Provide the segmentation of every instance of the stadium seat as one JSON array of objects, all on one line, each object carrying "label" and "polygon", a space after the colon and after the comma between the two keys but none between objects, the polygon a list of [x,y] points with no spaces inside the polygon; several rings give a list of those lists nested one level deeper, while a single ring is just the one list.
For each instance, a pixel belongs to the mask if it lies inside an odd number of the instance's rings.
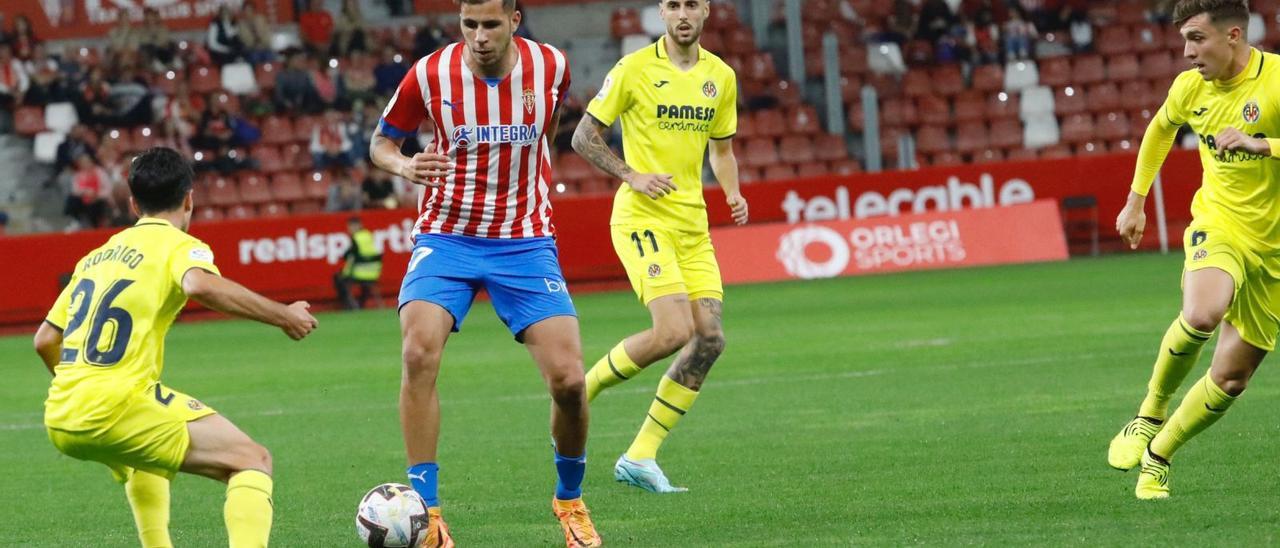
[{"label": "stadium seat", "polygon": [[706,25],[714,29],[723,30],[737,27],[742,25],[735,7],[730,3],[724,3],[722,4],[717,4],[715,9],[711,10],[711,14],[707,21]]},{"label": "stadium seat", "polygon": [[1066,86],[1070,84],[1072,80],[1071,75],[1071,58],[1067,56],[1059,56],[1041,60],[1040,64],[1039,85],[1049,86],[1054,88]]},{"label": "stadium seat", "polygon": [[735,139],[745,139],[759,136],[752,116],[742,114],[746,113],[739,113],[737,131],[735,135]]},{"label": "stadium seat", "polygon": [[1163,33],[1163,49],[1173,52],[1181,52],[1185,46],[1185,40],[1178,29],[1170,24]]},{"label": "stadium seat", "polygon": [[954,119],[956,123],[961,124],[970,122],[981,121],[985,119],[986,97],[986,93],[976,90],[969,90],[960,94],[955,98],[954,105]]},{"label": "stadium seat", "polygon": [[610,24],[611,35],[616,39],[621,39],[626,36],[639,34],[643,34],[643,29],[638,9],[627,7],[617,9],[612,13]]},{"label": "stadium seat", "polygon": [[782,160],[789,163],[812,163],[815,159],[815,153],[813,141],[808,136],[796,135],[790,135],[781,139],[779,146],[779,153]]},{"label": "stadium seat", "polygon": [[772,139],[766,138],[757,138],[747,142],[745,146],[745,163],[750,167],[758,167],[762,168],[779,162],[779,158],[777,150]]},{"label": "stadium seat", "polygon": [[756,111],[753,115],[757,133],[762,136],[769,137],[780,137],[788,132],[786,122],[781,112],[776,109]]},{"label": "stadium seat", "polygon": [[256,218],[258,214],[255,207],[243,204],[237,204],[227,209],[225,218],[231,220],[244,220]]},{"label": "stadium seat", "polygon": [[990,147],[990,139],[987,127],[985,123],[972,123],[970,124],[962,124],[957,128],[955,149],[962,154],[973,154],[986,149]]},{"label": "stadium seat", "polygon": [[1118,109],[1122,107],[1122,103],[1128,102],[1131,104],[1133,98],[1122,99],[1118,88],[1115,83],[1109,82],[1105,82],[1088,87],[1085,94],[1088,106],[1091,111],[1096,113],[1110,111]]},{"label": "stadium seat", "polygon": [[919,124],[919,113],[908,99],[890,99],[881,101],[880,120],[881,127],[894,127],[909,126],[913,127]]},{"label": "stadium seat", "polygon": [[169,70],[162,74],[156,74],[152,81],[152,87],[154,91],[166,96],[171,97],[176,94],[176,87],[178,74],[174,70]]},{"label": "stadium seat", "polygon": [[965,83],[964,78],[958,65],[945,65],[929,70],[929,78],[933,88],[933,92],[941,94],[948,97],[956,95],[965,89]]},{"label": "stadium seat", "polygon": [[1072,83],[1078,85],[1086,85],[1101,82],[1106,79],[1105,65],[1102,57],[1097,55],[1084,55],[1074,57],[1072,64]]},{"label": "stadium seat", "polygon": [[830,175],[832,172],[831,168],[824,162],[810,162],[796,165],[796,178],[812,178]]},{"label": "stadium seat", "polygon": [[44,112],[42,108],[37,106],[23,106],[16,109],[14,113],[14,127],[16,132],[21,135],[28,136],[33,136],[46,130]]},{"label": "stadium seat", "polygon": [[220,79],[221,88],[225,89],[231,93],[243,95],[255,93],[258,88],[254,74],[253,67],[247,63],[243,62],[236,62],[224,65],[221,70]]},{"label": "stadium seat", "polygon": [[988,120],[996,120],[1008,118],[1012,118],[1017,119],[1020,115],[1020,100],[1018,95],[1005,92],[990,94],[987,101],[985,115]]},{"label": "stadium seat", "polygon": [[[806,78],[811,79],[820,79],[825,73],[825,61],[820,50],[807,50],[804,55],[805,71]],[[709,51],[716,52],[721,50],[713,50],[708,46],[702,46]],[[705,45],[705,39],[701,42]]]},{"label": "stadium seat", "polygon": [[905,96],[914,98],[933,93],[933,84],[928,73],[924,70],[920,69],[915,69],[907,72],[902,78],[902,86]]},{"label": "stadium seat", "polygon": [[726,51],[731,51],[741,53],[755,52],[757,48],[754,35],[750,29],[744,26],[738,26],[723,34],[724,44]]},{"label": "stadium seat", "polygon": [[188,83],[193,93],[210,93],[219,89],[221,82],[220,71],[215,67],[201,66],[190,68],[188,75]]},{"label": "stadium seat", "polygon": [[954,123],[952,117],[950,104],[945,97],[930,95],[917,97],[915,111],[919,113],[919,119],[922,124],[951,127]]},{"label": "stadium seat", "polygon": [[1135,141],[1140,142],[1155,113],[1158,111],[1154,108],[1132,109],[1128,114],[1130,122],[1130,133],[1129,137]]},{"label": "stadium seat", "polygon": [[956,153],[951,151],[946,151],[928,156],[928,166],[955,166],[964,164],[964,160],[963,157]]},{"label": "stadium seat", "polygon": [[267,184],[267,180],[263,175],[253,172],[249,172],[240,176],[238,186],[240,194],[241,202],[245,203],[258,204],[268,202],[272,200],[272,196]]},{"label": "stadium seat", "polygon": [[1125,152],[1136,152],[1139,144],[1141,140],[1130,139],[1126,138],[1109,142],[1107,144],[1109,151],[1114,153]]},{"label": "stadium seat", "polygon": [[276,65],[270,62],[266,62],[259,65],[255,68],[255,81],[262,89],[269,90],[274,89],[276,79],[279,69]]},{"label": "stadium seat", "polygon": [[1061,142],[1071,144],[1081,143],[1096,139],[1093,115],[1088,113],[1079,113],[1065,117],[1062,121],[1060,133]]},{"label": "stadium seat", "polygon": [[1156,99],[1152,91],[1152,88],[1149,82],[1145,80],[1131,80],[1122,84],[1119,91],[1121,97],[1127,107],[1135,108],[1142,108],[1151,107],[1158,108],[1162,101],[1163,97]]},{"label": "stadium seat", "polygon": [[1109,80],[1121,82],[1133,80],[1140,78],[1141,74],[1137,56],[1131,53],[1117,55],[1107,59],[1107,74]]},{"label": "stadium seat", "polygon": [[1163,42],[1163,36],[1164,30],[1162,26],[1151,23],[1143,23],[1133,27],[1132,31],[1133,47],[1136,51],[1141,52],[1162,51],[1166,48]]},{"label": "stadium seat", "polygon": [[1090,141],[1075,146],[1074,151],[1077,156],[1091,156],[1105,154],[1109,152],[1109,151],[1105,142],[1097,141]]},{"label": "stadium seat", "polygon": [[1094,42],[1098,52],[1105,56],[1116,55],[1132,50],[1134,45],[1131,33],[1129,27],[1123,24],[1111,24],[1101,28],[1098,37]]},{"label": "stadium seat", "polygon": [[61,132],[53,131],[44,131],[35,135],[33,146],[33,154],[34,158],[37,162],[49,164],[53,163],[56,159],[57,149],[66,138],[66,134]]},{"label": "stadium seat", "polygon": [[269,145],[260,145],[253,148],[251,152],[251,157],[258,162],[258,168],[264,172],[273,173],[289,169],[292,167],[285,160],[277,147]]},{"label": "stadium seat", "polygon": [[44,112],[44,126],[50,131],[67,134],[73,127],[79,123],[79,119],[75,106],[69,102],[59,102],[57,103],[51,103],[46,106]]},{"label": "stadium seat", "polygon": [[1098,117],[1096,125],[1096,134],[1098,138],[1110,141],[1114,141],[1125,140],[1131,136],[1130,123],[1127,113],[1122,112],[1109,112]]},{"label": "stadium seat", "polygon": [[1173,54],[1166,51],[1158,51],[1144,54],[1140,57],[1140,76],[1149,79],[1153,79],[1164,78],[1172,74],[1176,74],[1178,69],[1175,68]]},{"label": "stadium seat", "polygon": [[923,126],[916,132],[916,148],[918,152],[927,155],[932,155],[953,150],[950,138],[947,133],[946,129],[938,126]]},{"label": "stadium seat", "polygon": [[[272,115],[264,118],[260,124],[260,129],[263,136],[263,143],[274,144],[279,144],[289,142],[299,138],[294,129],[293,125],[288,118],[278,115]],[[310,140],[310,133],[305,137]]]},{"label": "stadium seat", "polygon": [[196,221],[201,223],[208,222],[216,222],[224,219],[224,215],[222,209],[217,207],[198,205],[195,209],[193,216],[194,216]]},{"label": "stadium seat", "polygon": [[1087,108],[1085,97],[1083,89],[1071,86],[1067,86],[1056,90],[1054,98],[1054,111],[1058,116],[1063,116],[1085,112]]},{"label": "stadium seat", "polygon": [[1038,157],[1036,149],[1023,148],[1022,147],[1007,150],[1005,154],[1005,161],[1035,161]]},{"label": "stadium seat", "polygon": [[718,54],[725,51],[723,38],[720,33],[714,30],[706,29],[700,37],[699,43],[700,47],[705,48],[707,51]]},{"label": "stadium seat", "polygon": [[306,170],[314,167],[314,159],[310,152],[309,147],[303,143],[299,142],[291,142],[280,147],[281,161],[285,170]]},{"label": "stadium seat", "polygon": [[324,201],[311,199],[297,202],[290,204],[290,213],[295,215],[321,213],[324,209]]},{"label": "stadium seat", "polygon": [[1066,144],[1057,144],[1045,147],[1039,151],[1039,157],[1046,160],[1053,159],[1060,159],[1069,158],[1073,156],[1072,148]]},{"label": "stadium seat", "polygon": [[236,183],[227,177],[219,176],[209,182],[207,186],[208,198],[210,204],[216,206],[230,206],[238,203],[241,201]]},{"label": "stadium seat", "polygon": [[865,47],[860,46],[844,48],[840,53],[839,64],[841,74],[847,76],[859,76],[867,74],[870,70],[868,53]]},{"label": "stadium seat", "polygon": [[1016,91],[1031,87],[1038,85],[1039,79],[1037,66],[1034,61],[1024,60],[1012,61],[1005,66],[1004,74],[1005,78],[1004,83],[1004,89],[1007,91]]},{"label": "stadium seat", "polygon": [[830,167],[833,174],[843,176],[859,174],[863,171],[860,163],[857,160],[849,159],[843,161],[832,163]]},{"label": "stadium seat", "polygon": [[596,176],[595,169],[587,161],[575,153],[565,153],[558,156],[558,168],[555,174],[555,180],[578,181]]},{"label": "stadium seat", "polygon": [[870,71],[880,75],[900,75],[906,72],[908,68],[904,60],[900,47],[895,43],[890,42],[878,44],[867,49],[868,56],[867,63]]},{"label": "stadium seat", "polygon": [[785,118],[785,128],[788,134],[801,135],[811,135],[821,131],[819,118],[815,109],[811,106],[806,105],[787,110]]},{"label": "stadium seat", "polygon": [[780,79],[770,86],[771,93],[777,100],[779,106],[786,108],[792,108],[797,107],[803,104],[804,100],[800,93],[798,86],[787,80]]},{"label": "stadium seat", "polygon": [[1023,126],[1017,119],[1009,118],[992,121],[989,133],[989,142],[990,146],[1003,149],[1021,148],[1023,140]]},{"label": "stadium seat", "polygon": [[1040,86],[1036,86],[1022,90],[1019,114],[1024,120],[1036,115],[1043,114],[1052,114],[1055,110],[1054,95],[1048,87]]},{"label": "stadium seat", "polygon": [[[1116,15],[1113,21],[1116,26],[1129,25],[1142,23],[1146,21],[1146,7],[1143,3],[1129,2],[1118,2],[1114,4],[1116,8]],[[1127,34],[1121,38],[1128,39]]]},{"label": "stadium seat", "polygon": [[813,143],[815,150],[815,157],[818,161],[827,162],[841,161],[848,158],[848,151],[844,138],[838,135],[826,133],[821,133],[814,138]]},{"label": "stadium seat", "polygon": [[791,164],[774,164],[766,167],[763,172],[761,181],[774,181],[794,179],[796,175],[795,170]]},{"label": "stadium seat", "polygon": [[749,184],[757,182],[761,180],[760,170],[752,167],[741,167],[739,171],[739,181],[743,184]]},{"label": "stadium seat", "polygon": [[155,130],[148,126],[139,126],[130,131],[131,150],[145,150],[156,146],[160,141],[159,136]]},{"label": "stadium seat", "polygon": [[975,163],[992,163],[1005,161],[1005,155],[1001,149],[985,149],[975,152],[972,156],[972,161]]},{"label": "stadium seat", "polygon": [[1003,67],[997,64],[987,64],[976,67],[971,75],[972,83],[972,89],[987,92],[994,92],[1002,90],[1004,85],[1004,80]]},{"label": "stadium seat", "polygon": [[[897,97],[902,95],[902,86],[897,78],[889,75],[879,74],[870,74],[864,80],[864,84],[873,87],[881,99]],[[855,93],[855,99],[858,97]]]},{"label": "stadium seat", "polygon": [[1024,120],[1023,131],[1023,146],[1031,148],[1040,148],[1059,143],[1060,135],[1057,119],[1050,113],[1045,113],[1032,116]]},{"label": "stadium seat", "polygon": [[268,218],[275,218],[287,216],[289,213],[289,209],[281,203],[270,202],[259,206],[259,217]]}]

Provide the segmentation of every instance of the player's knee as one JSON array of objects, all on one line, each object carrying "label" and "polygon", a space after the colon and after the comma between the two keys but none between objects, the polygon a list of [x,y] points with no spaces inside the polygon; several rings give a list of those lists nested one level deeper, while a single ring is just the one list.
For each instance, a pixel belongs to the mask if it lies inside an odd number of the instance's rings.
[{"label": "player's knee", "polygon": [[229,475],[248,470],[255,470],[263,472],[269,475],[272,473],[272,458],[270,452],[263,446],[255,442],[247,440],[235,449],[228,467]]},{"label": "player's knee", "polygon": [[687,323],[670,323],[658,326],[655,330],[655,342],[659,349],[665,354],[669,354],[674,352],[685,346],[694,336],[694,327],[692,322]]},{"label": "player's knee", "polygon": [[1182,311],[1183,319],[1191,328],[1204,332],[1211,332],[1215,330],[1221,321],[1225,313],[1225,310],[1216,310],[1211,307],[1195,306],[1188,306]]},{"label": "player's knee", "polygon": [[1243,393],[1247,387],[1249,380],[1249,375],[1242,372],[1236,372],[1232,371],[1224,372],[1210,370],[1210,380],[1220,388],[1224,392],[1232,397],[1236,397]]},{"label": "player's knee", "polygon": [[696,341],[700,353],[713,357],[718,357],[725,349],[726,341],[722,333],[716,332],[708,334],[698,334]]},{"label": "player's knee", "polygon": [[585,398],[585,377],[579,365],[578,371],[574,372],[558,373],[549,377],[548,382],[550,392],[553,399],[560,408],[575,408],[581,405]]},{"label": "player's knee", "polygon": [[404,367],[404,376],[407,381],[433,381],[438,371],[442,353],[439,348],[429,348],[420,344],[406,344],[402,351],[402,359]]}]

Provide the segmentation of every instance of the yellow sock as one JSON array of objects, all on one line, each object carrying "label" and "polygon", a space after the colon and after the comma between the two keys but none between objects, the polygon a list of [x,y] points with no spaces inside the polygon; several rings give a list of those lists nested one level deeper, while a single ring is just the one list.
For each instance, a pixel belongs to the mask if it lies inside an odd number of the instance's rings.
[{"label": "yellow sock", "polygon": [[125,485],[126,494],[133,514],[142,548],[173,548],[168,529],[170,510],[169,480],[164,477],[134,469]]},{"label": "yellow sock", "polygon": [[661,379],[656,396],[650,407],[648,414],[640,430],[626,454],[630,460],[654,459],[659,448],[668,434],[676,425],[679,420],[692,406],[699,393],[683,386],[664,375]]},{"label": "yellow sock", "polygon": [[1167,331],[1161,343],[1151,379],[1148,385],[1148,392],[1140,407],[1139,415],[1162,420],[1166,418],[1169,403],[1190,370],[1198,361],[1201,349],[1213,334],[1194,329],[1179,315]]},{"label": "yellow sock", "polygon": [[626,353],[623,342],[620,342],[595,364],[586,376],[587,384],[586,390],[588,401],[592,401],[603,389],[619,384],[633,377],[643,369],[632,360]]},{"label": "yellow sock", "polygon": [[1171,459],[1176,451],[1189,440],[1219,420],[1237,398],[1227,395],[1207,374],[1190,389],[1178,408],[1162,430],[1152,440],[1150,446],[1151,451],[1167,460]]},{"label": "yellow sock", "polygon": [[273,507],[271,498],[273,485],[272,478],[263,472],[252,470],[247,470],[238,473],[231,477],[226,490],[226,502],[224,506],[224,518],[229,537],[231,548],[263,548],[267,546],[272,522]]}]

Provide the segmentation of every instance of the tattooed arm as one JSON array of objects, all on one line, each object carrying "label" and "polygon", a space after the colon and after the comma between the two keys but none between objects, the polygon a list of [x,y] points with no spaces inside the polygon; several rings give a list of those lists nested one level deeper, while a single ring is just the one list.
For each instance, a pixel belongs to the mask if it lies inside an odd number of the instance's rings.
[{"label": "tattooed arm", "polygon": [[676,188],[672,181],[672,176],[667,174],[653,174],[639,173],[633,170],[608,147],[604,140],[604,132],[609,129],[593,116],[587,113],[582,119],[575,130],[572,140],[572,146],[577,153],[599,169],[627,183],[635,190],[656,199],[674,192]]}]

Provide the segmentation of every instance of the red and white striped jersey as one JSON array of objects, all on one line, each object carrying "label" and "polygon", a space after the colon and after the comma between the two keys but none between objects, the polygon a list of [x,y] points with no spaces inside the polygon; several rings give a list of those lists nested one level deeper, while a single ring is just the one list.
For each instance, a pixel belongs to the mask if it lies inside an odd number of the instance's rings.
[{"label": "red and white striped jersey", "polygon": [[384,112],[381,124],[382,134],[398,138],[413,136],[424,121],[429,121],[435,138],[430,151],[449,156],[457,166],[441,187],[428,187],[419,200],[418,233],[454,234],[490,238],[525,238],[554,236],[549,197],[550,168],[549,143],[543,135],[562,101],[566,99],[571,77],[565,54],[549,45],[514,36],[511,46],[518,52],[518,59],[509,76],[492,85],[470,71],[463,59],[464,43],[454,43],[419,60],[404,78]]}]

